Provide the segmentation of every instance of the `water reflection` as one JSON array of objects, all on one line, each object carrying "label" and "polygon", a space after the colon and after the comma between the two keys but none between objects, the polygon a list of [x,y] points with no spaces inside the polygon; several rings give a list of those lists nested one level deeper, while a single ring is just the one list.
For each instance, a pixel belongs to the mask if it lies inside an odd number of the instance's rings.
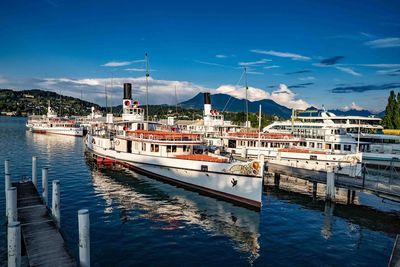
[{"label": "water reflection", "polygon": [[55,152],[59,153],[64,151],[65,152],[70,150],[74,148],[78,143],[78,137],[70,136],[57,135],[47,134],[43,134],[33,133],[27,130],[25,134],[26,136],[26,141],[28,146],[32,146],[43,153],[47,153],[49,155],[55,154]]},{"label": "water reflection", "polygon": [[98,168],[88,157],[87,161],[90,166],[95,192],[106,200],[105,213],[115,212],[116,206],[120,215],[120,219],[124,224],[132,220],[145,219],[160,223],[159,228],[166,231],[182,228],[193,225],[199,227],[211,235],[222,235],[230,238],[235,249],[249,254],[249,264],[259,257],[259,233],[260,213],[236,206],[229,203],[200,195],[196,193],[162,183],[122,168],[116,167]]},{"label": "water reflection", "polygon": [[356,205],[352,204],[350,205],[335,203],[330,203],[320,200],[310,201],[310,197],[304,195],[299,193],[288,192],[278,189],[268,188],[267,194],[276,197],[282,201],[287,201],[295,204],[299,204],[308,209],[317,210],[321,211],[324,216],[324,220],[321,226],[321,234],[325,239],[329,239],[333,235],[335,230],[332,225],[334,218],[342,218],[346,220],[348,224],[348,234],[350,235],[355,232],[357,227],[376,231],[380,231],[391,234],[398,234],[400,227],[400,215],[397,211],[389,212],[381,211],[368,206]]}]

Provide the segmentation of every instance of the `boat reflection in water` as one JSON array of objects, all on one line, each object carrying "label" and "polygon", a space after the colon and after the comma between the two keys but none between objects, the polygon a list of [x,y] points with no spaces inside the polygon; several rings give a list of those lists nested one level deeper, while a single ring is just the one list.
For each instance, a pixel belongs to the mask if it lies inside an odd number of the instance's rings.
[{"label": "boat reflection in water", "polygon": [[70,136],[52,135],[40,134],[36,134],[26,130],[25,137],[26,135],[26,141],[28,146],[31,150],[40,151],[47,154],[50,158],[52,155],[56,156],[56,153],[67,153],[76,150],[77,146],[81,147],[81,143],[76,137]]},{"label": "boat reflection in water", "polygon": [[147,219],[156,222],[162,222],[160,229],[165,230],[176,230],[190,225],[197,226],[206,231],[211,235],[222,235],[231,239],[235,249],[249,254],[249,262],[251,263],[259,257],[259,226],[260,216],[258,212],[239,207],[227,202],[221,201],[150,179],[118,166],[101,167],[94,164],[91,157],[87,155],[87,159],[90,166],[94,188],[97,194],[101,195],[107,203],[105,210],[106,213],[114,212],[113,207],[117,206],[120,211],[120,217],[123,222],[140,219]]}]

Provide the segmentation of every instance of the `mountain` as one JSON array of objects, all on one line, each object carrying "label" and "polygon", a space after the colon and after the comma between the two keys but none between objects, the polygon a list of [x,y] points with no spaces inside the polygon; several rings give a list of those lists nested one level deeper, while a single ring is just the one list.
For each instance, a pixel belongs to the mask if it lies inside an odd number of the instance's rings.
[{"label": "mountain", "polygon": [[[226,94],[215,94],[211,96],[211,100],[212,108],[220,111],[225,110],[223,111],[238,112],[245,111],[245,100],[236,98]],[[249,112],[258,112],[260,103],[262,106],[262,112],[269,115],[276,115],[281,117],[288,118],[291,116],[291,109],[278,104],[274,101],[267,99],[256,101],[249,101],[248,104]],[[184,108],[199,109],[203,109],[203,93],[199,93],[191,99],[180,103],[179,105]]]},{"label": "mountain", "polygon": [[345,111],[337,109],[333,110],[329,110],[329,112],[331,112],[338,116],[367,116],[376,115],[367,110],[358,110],[352,109]]},{"label": "mountain", "polygon": [[38,115],[46,114],[49,100],[53,109],[61,116],[70,115],[88,115],[92,106],[100,110],[100,106],[96,104],[76,98],[68,96],[63,96],[51,91],[47,91],[36,89],[19,91],[15,91],[10,89],[0,89],[0,113],[10,113],[17,116],[26,116],[34,113]]}]

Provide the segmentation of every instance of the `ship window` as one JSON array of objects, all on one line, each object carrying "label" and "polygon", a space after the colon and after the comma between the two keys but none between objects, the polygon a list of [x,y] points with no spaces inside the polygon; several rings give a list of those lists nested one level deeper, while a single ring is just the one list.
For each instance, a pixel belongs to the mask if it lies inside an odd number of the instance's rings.
[{"label": "ship window", "polygon": [[317,160],[317,156],[315,155],[310,155],[310,160]]},{"label": "ship window", "polygon": [[351,151],[351,145],[344,145],[344,146],[343,150],[346,151]]},{"label": "ship window", "polygon": [[146,143],[143,142],[142,145],[142,151],[146,151]]},{"label": "ship window", "polygon": [[201,171],[207,172],[208,170],[208,166],[206,165],[201,165]]},{"label": "ship window", "polygon": [[171,145],[168,145],[167,148],[167,152],[171,152],[172,150]]},{"label": "ship window", "polygon": [[228,148],[236,148],[236,140],[228,140]]},{"label": "ship window", "polygon": [[157,144],[151,144],[151,152],[159,152],[159,145]]},{"label": "ship window", "polygon": [[313,148],[315,147],[315,143],[314,142],[310,142],[309,145],[312,149]]},{"label": "ship window", "polygon": [[172,147],[172,151],[174,154],[177,150],[177,147],[178,146],[174,145]]},{"label": "ship window", "polygon": [[317,143],[317,148],[322,149],[322,143]]},{"label": "ship window", "polygon": [[341,150],[341,145],[339,144],[334,144],[334,149],[337,150]]}]

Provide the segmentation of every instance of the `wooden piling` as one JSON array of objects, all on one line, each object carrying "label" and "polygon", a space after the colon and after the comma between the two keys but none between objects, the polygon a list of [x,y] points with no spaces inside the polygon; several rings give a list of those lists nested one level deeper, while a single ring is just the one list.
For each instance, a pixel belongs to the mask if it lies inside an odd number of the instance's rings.
[{"label": "wooden piling", "polygon": [[314,200],[317,196],[317,187],[318,183],[317,182],[313,182],[313,191],[312,192]]},{"label": "wooden piling", "polygon": [[279,189],[280,179],[280,174],[278,173],[274,173],[274,183],[275,187],[278,187]]},{"label": "wooden piling", "polygon": [[48,202],[48,168],[43,168],[42,171],[42,198],[45,205],[47,206]]},{"label": "wooden piling", "polygon": [[326,182],[326,194],[325,199],[328,201],[335,201],[335,174],[332,170],[328,170],[330,171],[327,171]]},{"label": "wooden piling", "polygon": [[20,222],[15,221],[8,224],[7,242],[8,246],[8,267],[20,267],[21,265],[21,227]]},{"label": "wooden piling", "polygon": [[16,222],[18,217],[17,216],[17,191],[15,187],[10,187],[7,192],[7,208],[6,206],[7,214],[7,220],[8,224],[13,223],[11,222]]},{"label": "wooden piling", "polygon": [[32,182],[37,189],[37,158],[36,156],[32,156]]},{"label": "wooden piling", "polygon": [[79,238],[79,256],[80,266],[83,267],[90,267],[90,228],[89,211],[86,209],[82,209],[78,211]]},{"label": "wooden piling", "polygon": [[54,180],[52,183],[52,210],[51,208],[52,214],[56,222],[56,224],[59,229],[60,225],[60,184],[59,180]]}]

